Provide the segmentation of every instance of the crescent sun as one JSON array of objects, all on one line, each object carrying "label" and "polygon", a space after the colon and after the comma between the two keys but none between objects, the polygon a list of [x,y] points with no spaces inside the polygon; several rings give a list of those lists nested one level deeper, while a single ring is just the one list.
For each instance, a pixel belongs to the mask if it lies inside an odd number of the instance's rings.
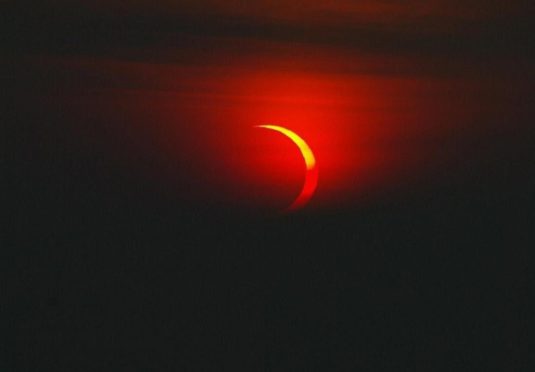
[{"label": "crescent sun", "polygon": [[294,132],[281,126],[271,125],[258,125],[257,128],[263,128],[276,131],[288,137],[299,149],[305,162],[306,170],[304,183],[300,193],[289,207],[286,208],[286,211],[291,212],[299,209],[305,206],[309,201],[313,195],[316,189],[318,180],[318,171],[315,157],[311,149],[305,141],[298,135]]}]

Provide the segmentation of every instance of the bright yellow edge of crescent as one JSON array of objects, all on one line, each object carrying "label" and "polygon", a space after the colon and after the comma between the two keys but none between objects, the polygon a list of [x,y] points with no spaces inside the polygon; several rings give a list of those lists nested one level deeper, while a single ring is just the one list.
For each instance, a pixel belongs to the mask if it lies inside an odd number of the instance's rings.
[{"label": "bright yellow edge of crescent", "polygon": [[311,149],[308,145],[302,138],[292,131],[283,127],[278,126],[274,125],[259,125],[255,127],[270,129],[281,133],[288,137],[297,145],[300,150],[305,161],[306,166],[307,170],[311,170],[316,166],[316,161]]}]

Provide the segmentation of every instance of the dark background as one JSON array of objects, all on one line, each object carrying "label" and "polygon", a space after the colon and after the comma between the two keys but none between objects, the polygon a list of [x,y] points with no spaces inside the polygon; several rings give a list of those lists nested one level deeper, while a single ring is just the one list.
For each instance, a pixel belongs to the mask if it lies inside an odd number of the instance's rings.
[{"label": "dark background", "polygon": [[[275,11],[262,18],[263,6],[235,14],[217,1],[198,7],[162,4],[143,14],[143,8],[70,5],[61,2],[39,6],[28,1],[1,5],[1,30],[2,214],[0,306],[0,369],[7,371],[200,370],[329,371],[378,370],[484,370],[527,371],[535,356],[529,336],[533,328],[533,271],[529,253],[535,244],[533,216],[535,179],[533,141],[533,36],[529,4],[515,3],[505,10],[493,3],[471,2],[471,7],[451,13],[455,7],[438,8],[423,20],[406,18],[410,11],[401,6],[383,13],[361,13],[324,33],[321,27],[339,22],[337,16],[307,17],[292,8],[287,19]],[[150,177],[152,168],[161,165],[157,142],[141,141],[144,157],[125,149],[140,137],[117,136],[113,126],[118,120],[76,111],[63,95],[57,102],[51,93],[75,86],[78,94],[92,91],[100,84],[129,84],[99,75],[101,82],[57,69],[39,69],[40,61],[50,57],[111,56],[145,61],[149,48],[184,47],[187,55],[193,36],[210,50],[213,35],[328,44],[371,52],[421,56],[425,62],[408,68],[437,75],[481,73],[490,83],[496,74],[496,89],[514,93],[495,123],[506,134],[455,141],[462,154],[482,153],[428,183],[413,184],[405,190],[331,209],[304,210],[294,215],[262,214],[249,209],[205,205]],[[175,180],[185,189],[196,186],[183,171]],[[97,118],[96,129],[85,129],[83,140],[77,128]],[[431,27],[436,19],[447,19],[435,28]],[[144,130],[142,118],[133,123]]]}]

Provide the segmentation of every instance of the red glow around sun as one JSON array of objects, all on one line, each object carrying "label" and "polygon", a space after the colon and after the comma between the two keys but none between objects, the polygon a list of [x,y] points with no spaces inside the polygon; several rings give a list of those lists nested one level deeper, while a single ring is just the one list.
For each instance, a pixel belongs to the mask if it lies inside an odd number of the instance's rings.
[{"label": "red glow around sun", "polygon": [[[414,148],[399,146],[418,129],[420,112],[414,112],[412,95],[425,93],[428,84],[408,79],[362,75],[347,75],[329,70],[319,71],[298,68],[299,60],[292,59],[291,67],[279,65],[281,59],[275,59],[272,66],[257,67],[253,64],[237,63],[230,67],[186,67],[172,71],[179,81],[191,90],[162,97],[159,104],[165,103],[168,109],[162,109],[165,135],[177,140],[168,142],[175,147],[169,151],[186,160],[192,177],[198,181],[198,187],[190,191],[191,198],[206,203],[222,204],[240,208],[278,210],[286,208],[301,192],[305,176],[301,154],[292,142],[276,133],[254,130],[255,125],[274,123],[291,129],[303,137],[313,150],[321,170],[315,194],[306,209],[327,209],[350,204],[388,188],[400,173],[405,177],[417,159]],[[307,183],[305,193],[312,192],[312,186]],[[332,63],[334,56],[329,56],[327,62]]]},{"label": "red glow around sun", "polygon": [[[223,49],[216,52],[222,59],[229,58],[229,63],[223,64],[197,59],[195,63],[160,64],[87,61],[51,61],[54,66],[60,63],[78,73],[112,73],[125,81],[137,82],[138,88],[115,90],[112,86],[96,95],[65,99],[73,112],[91,112],[95,121],[120,123],[105,130],[116,131],[111,137],[124,139],[126,148],[114,152],[150,182],[194,207],[209,205],[250,210],[281,210],[291,204],[302,190],[304,195],[314,192],[306,210],[339,209],[395,190],[411,182],[411,177],[421,177],[425,168],[433,165],[428,155],[434,140],[451,130],[453,123],[467,122],[470,110],[449,111],[448,103],[455,100],[454,92],[473,88],[466,84],[459,88],[457,81],[366,73],[368,67],[386,63],[380,58],[351,56],[331,48],[309,48],[302,46],[263,45],[237,57]],[[254,126],[271,123],[288,128],[303,137],[314,152],[319,170],[317,188],[311,183],[303,184],[306,178],[301,153],[290,140],[272,131],[258,131]]]}]

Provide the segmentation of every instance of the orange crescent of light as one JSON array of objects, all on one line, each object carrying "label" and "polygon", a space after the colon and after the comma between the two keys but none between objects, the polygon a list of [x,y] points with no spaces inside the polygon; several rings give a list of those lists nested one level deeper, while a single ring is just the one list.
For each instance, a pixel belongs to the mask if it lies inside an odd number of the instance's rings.
[{"label": "orange crescent of light", "polygon": [[285,210],[289,212],[297,210],[306,205],[313,195],[317,186],[318,178],[318,171],[314,154],[306,142],[298,135],[294,132],[286,128],[274,125],[259,125],[258,128],[263,128],[277,131],[291,139],[298,147],[304,159],[306,167],[306,173],[303,187],[300,193],[290,206]]}]

